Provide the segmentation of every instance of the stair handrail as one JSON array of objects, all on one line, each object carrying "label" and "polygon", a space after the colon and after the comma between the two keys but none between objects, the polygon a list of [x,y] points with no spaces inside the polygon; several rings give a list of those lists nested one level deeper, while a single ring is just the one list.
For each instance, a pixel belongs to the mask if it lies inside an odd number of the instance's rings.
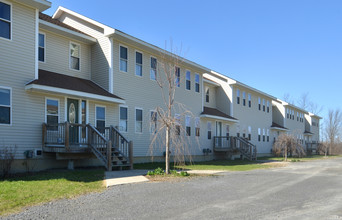
[{"label": "stair handrail", "polygon": [[108,141],[94,126],[89,123],[88,125],[87,123],[88,133],[88,145],[90,146],[94,153],[101,161],[107,168],[108,170],[108,159],[107,150],[108,149],[100,151],[96,146],[94,146],[91,140],[91,133],[89,130],[93,131],[104,143],[101,145],[107,146],[104,148],[107,148],[108,142]]}]

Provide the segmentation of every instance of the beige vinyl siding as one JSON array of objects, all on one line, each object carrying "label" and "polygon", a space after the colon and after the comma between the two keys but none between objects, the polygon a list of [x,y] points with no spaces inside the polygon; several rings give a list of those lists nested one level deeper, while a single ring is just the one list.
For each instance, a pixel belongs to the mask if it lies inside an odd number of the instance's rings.
[{"label": "beige vinyl siding", "polygon": [[110,49],[110,42],[108,38],[103,35],[104,31],[103,29],[82,20],[76,17],[66,13],[65,13],[58,19],[61,21],[93,37],[97,38],[97,43],[91,46],[91,78],[92,80],[104,88],[109,90],[108,86],[109,74],[109,60],[106,58],[109,57]]},{"label": "beige vinyl siding", "polygon": [[284,124],[284,120],[286,116],[285,114],[286,114],[285,110],[282,104],[278,102],[274,101],[272,101],[272,118],[273,122],[274,122],[280,125],[285,127]]},{"label": "beige vinyl siding", "polygon": [[[40,29],[40,32],[45,34],[46,43],[45,44],[45,51],[46,57],[45,62],[39,62],[39,68],[45,70],[76,77],[87,79],[91,79],[91,46],[74,40],[69,38],[64,37],[47,31],[43,29]],[[80,70],[75,70],[71,69],[69,61],[70,57],[70,43],[72,42],[80,45]]]},{"label": "beige vinyl siding", "polygon": [[[165,107],[161,94],[161,90],[155,81],[150,79],[150,63],[151,56],[158,58],[159,54],[152,54],[145,51],[140,48],[134,47],[123,42],[120,42],[114,39],[114,93],[119,96],[125,99],[126,103],[125,104],[128,108],[128,132],[124,134],[129,140],[133,140],[134,144],[134,156],[150,156],[149,147],[151,139],[150,128],[150,111],[154,109],[158,106]],[[180,66],[181,70],[181,86],[176,89],[176,100],[181,103],[185,104],[186,108],[193,112],[195,117],[199,117],[202,110],[202,101],[201,103],[202,94],[195,92],[195,80],[194,82],[195,72],[200,74],[200,86],[202,81],[202,74],[189,66]],[[119,71],[119,45],[125,45],[128,49],[128,72],[123,72]],[[135,134],[135,108],[143,108],[143,130],[142,134]],[[137,50],[143,53],[143,58],[142,77],[136,76],[135,73],[135,51]],[[185,89],[185,70],[187,69],[191,71],[191,90],[189,91]],[[192,144],[196,143],[195,132],[195,120],[193,116],[190,123],[191,125],[191,138]],[[163,149],[153,152],[157,156],[162,156]],[[184,118],[181,118],[182,124],[184,127]],[[199,148],[195,146],[191,146],[194,148]]]},{"label": "beige vinyl siding", "polygon": [[35,24],[35,10],[14,2],[12,2],[12,40],[8,40],[0,39],[0,49],[1,53],[0,64],[0,86],[10,87],[12,90],[12,125],[0,125],[0,147],[9,146],[17,146],[16,157],[21,159],[25,150],[37,148],[41,147],[41,119],[42,115],[38,108],[44,100],[31,94],[26,93],[24,89],[26,83],[34,79],[35,73]]},{"label": "beige vinyl siding", "polygon": [[[295,108],[287,106],[285,106],[285,127],[289,129],[289,133],[294,134],[296,138],[298,134],[303,135],[305,130],[305,119],[304,122],[297,121],[297,112],[299,112],[305,114],[305,112],[303,112]],[[288,107],[290,110],[294,110],[294,119],[287,118],[286,115],[287,111],[286,110]]]}]

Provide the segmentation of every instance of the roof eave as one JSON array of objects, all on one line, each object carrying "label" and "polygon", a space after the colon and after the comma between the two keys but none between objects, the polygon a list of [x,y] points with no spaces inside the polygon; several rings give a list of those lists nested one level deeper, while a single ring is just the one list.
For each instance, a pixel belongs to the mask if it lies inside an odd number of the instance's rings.
[{"label": "roof eave", "polygon": [[48,1],[44,0],[14,0],[17,2],[25,5],[30,6],[34,8],[36,8],[41,12],[46,10],[50,8],[52,3]]},{"label": "roof eave", "polygon": [[203,114],[199,117],[204,118],[208,118],[213,119],[226,121],[236,123],[238,123],[238,120],[232,119],[231,119],[224,117],[212,115],[207,114]]}]

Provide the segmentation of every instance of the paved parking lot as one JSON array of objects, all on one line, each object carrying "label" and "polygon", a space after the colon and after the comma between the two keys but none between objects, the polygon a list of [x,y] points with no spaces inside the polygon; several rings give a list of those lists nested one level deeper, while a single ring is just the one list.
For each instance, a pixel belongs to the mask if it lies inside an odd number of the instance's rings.
[{"label": "paved parking lot", "polygon": [[174,182],[151,182],[114,186],[101,193],[91,194],[68,200],[61,200],[43,205],[30,208],[19,214],[7,217],[11,219],[178,219],[305,219],[342,219],[342,158],[337,159],[319,160],[308,162],[291,163],[286,167],[263,170],[257,170],[245,172],[229,172],[221,173],[216,176],[194,178],[190,180]]}]

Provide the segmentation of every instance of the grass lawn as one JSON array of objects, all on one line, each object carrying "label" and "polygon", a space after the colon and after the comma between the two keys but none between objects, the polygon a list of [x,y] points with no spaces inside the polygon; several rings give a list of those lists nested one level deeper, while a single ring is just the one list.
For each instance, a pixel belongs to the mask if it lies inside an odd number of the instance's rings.
[{"label": "grass lawn", "polygon": [[58,199],[67,198],[71,198],[80,195],[92,192],[98,192],[105,189],[103,185],[104,171],[99,169],[95,170],[56,171],[43,172],[26,176],[10,178],[5,180],[0,180],[0,215],[4,215],[19,211],[25,207],[47,202]]},{"label": "grass lawn", "polygon": [[[272,164],[259,162],[253,162],[245,160],[233,160],[235,161],[227,160],[213,160],[215,161],[195,162],[192,164],[188,164],[184,166],[176,166],[175,167],[173,163],[170,164],[171,169],[175,169],[196,170],[215,170],[236,171],[245,171],[257,169],[268,168],[274,167]],[[157,162],[153,163],[148,163],[134,164],[134,168],[137,169],[144,169],[153,170],[159,167],[164,168],[165,168],[165,163],[161,162]]]}]

